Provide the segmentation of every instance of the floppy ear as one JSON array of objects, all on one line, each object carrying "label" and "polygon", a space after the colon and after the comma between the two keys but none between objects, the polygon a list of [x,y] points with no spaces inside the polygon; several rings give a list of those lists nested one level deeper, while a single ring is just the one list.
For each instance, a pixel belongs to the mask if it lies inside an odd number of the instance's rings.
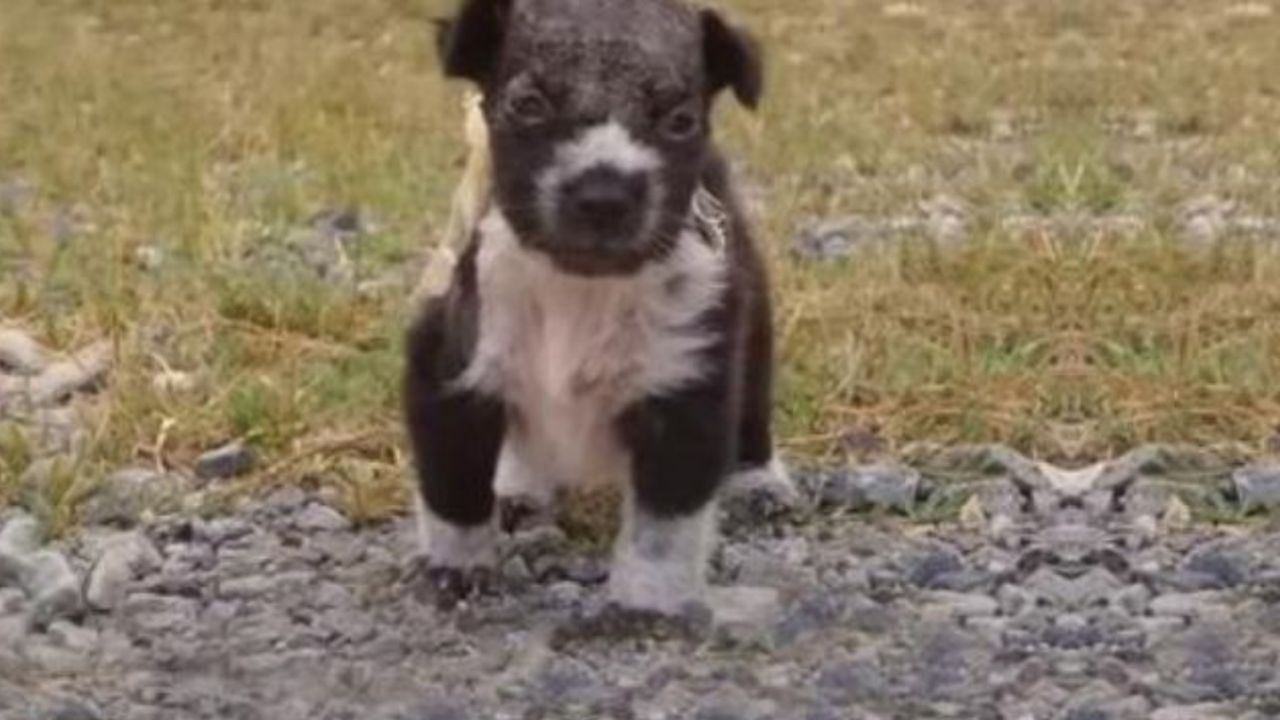
[{"label": "floppy ear", "polygon": [[758,105],[763,89],[763,70],[760,50],[754,39],[744,32],[729,25],[714,10],[702,10],[700,15],[703,37],[704,60],[711,96],[727,87],[731,88],[741,104],[753,109]]},{"label": "floppy ear", "polygon": [[450,77],[465,78],[482,85],[489,77],[496,67],[512,0],[466,0],[458,15],[452,19],[436,20],[436,44],[445,74]]}]

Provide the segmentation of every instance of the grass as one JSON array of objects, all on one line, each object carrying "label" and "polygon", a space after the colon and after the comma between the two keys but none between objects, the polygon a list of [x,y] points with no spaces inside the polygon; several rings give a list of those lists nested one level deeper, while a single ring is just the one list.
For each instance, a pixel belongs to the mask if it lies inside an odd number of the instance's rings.
[{"label": "grass", "polygon": [[[1007,443],[1036,456],[1080,463],[1148,442],[1241,443],[1261,450],[1280,425],[1280,242],[1276,230],[1227,229],[1211,242],[1186,240],[1187,203],[1209,196],[1251,219],[1280,219],[1280,74],[1280,8],[1264,3],[1061,0],[925,0],[905,4],[852,0],[737,0],[721,3],[759,35],[770,52],[770,94],[755,117],[725,104],[719,117],[724,142],[741,162],[774,270],[783,361],[779,415],[782,442],[792,454],[815,457],[895,451],[914,441]],[[231,1],[7,0],[0,22],[0,316],[63,351],[107,337],[119,353],[111,385],[83,409],[92,435],[77,465],[89,477],[130,462],[188,467],[199,451],[244,437],[264,452],[264,469],[235,490],[305,481],[327,487],[358,512],[375,517],[401,503],[404,461],[398,421],[399,336],[408,316],[403,268],[413,268],[443,227],[462,161],[460,87],[442,82],[431,53],[430,21],[451,3],[398,0]],[[813,264],[790,253],[792,237],[815,220],[834,217],[915,218],[938,197],[964,209],[967,239],[957,245],[915,230],[835,264]],[[355,208],[371,227],[352,249],[358,282],[392,278],[380,291],[322,279],[267,262],[321,213]],[[15,498],[25,450],[0,461],[0,503]],[[157,388],[152,378],[169,368],[194,373],[197,386],[180,394]],[[139,260],[159,252],[159,268]]]}]

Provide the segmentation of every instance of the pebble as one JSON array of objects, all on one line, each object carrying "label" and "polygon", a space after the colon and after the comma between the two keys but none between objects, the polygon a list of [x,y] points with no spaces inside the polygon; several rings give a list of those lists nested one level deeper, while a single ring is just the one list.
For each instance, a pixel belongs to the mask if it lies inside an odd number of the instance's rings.
[{"label": "pebble", "polygon": [[351,529],[351,522],[339,512],[325,505],[317,503],[311,503],[303,511],[295,520],[296,527],[305,532],[339,532]]},{"label": "pebble", "polygon": [[88,605],[95,610],[108,611],[115,609],[123,603],[130,585],[134,581],[159,570],[164,560],[153,544],[143,533],[131,532],[118,535],[107,540],[89,574],[85,595]]},{"label": "pebble", "polygon": [[28,376],[39,375],[49,364],[48,353],[35,339],[25,332],[14,329],[0,328],[0,369],[19,375]]},{"label": "pebble", "polygon": [[6,522],[0,532],[0,586],[21,582],[28,570],[29,556],[38,550],[43,540],[43,533],[38,522],[29,515],[19,514]]},{"label": "pebble", "polygon": [[907,511],[913,507],[922,478],[917,471],[905,467],[876,465],[849,469],[827,476],[819,494],[823,506],[862,509],[872,507],[892,510]]},{"label": "pebble", "polygon": [[1280,508],[1280,464],[1263,464],[1240,468],[1233,474],[1232,479],[1241,509],[1245,512]]},{"label": "pebble", "polygon": [[87,525],[112,525],[129,528],[138,524],[147,513],[159,511],[176,506],[188,488],[186,482],[178,476],[145,468],[126,468],[108,475],[95,488],[93,493],[80,507],[80,520]]},{"label": "pebble", "polygon": [[206,481],[228,479],[248,473],[256,465],[257,457],[253,449],[242,442],[235,442],[205,453],[196,460],[194,471],[197,478]]},{"label": "pebble", "polygon": [[56,619],[77,616],[83,609],[80,579],[73,570],[65,555],[57,551],[41,550],[26,558],[28,567],[24,584],[28,595],[32,598],[31,615],[34,625],[43,626]]}]

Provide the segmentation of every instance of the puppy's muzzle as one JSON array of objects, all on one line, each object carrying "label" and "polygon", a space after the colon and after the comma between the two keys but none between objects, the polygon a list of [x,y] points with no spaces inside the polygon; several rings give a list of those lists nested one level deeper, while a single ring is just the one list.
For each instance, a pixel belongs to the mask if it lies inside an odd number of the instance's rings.
[{"label": "puppy's muzzle", "polygon": [[585,172],[563,185],[559,201],[562,221],[578,249],[605,252],[624,249],[636,241],[644,223],[650,196],[649,178],[643,173],[627,173],[606,167],[598,167]]}]

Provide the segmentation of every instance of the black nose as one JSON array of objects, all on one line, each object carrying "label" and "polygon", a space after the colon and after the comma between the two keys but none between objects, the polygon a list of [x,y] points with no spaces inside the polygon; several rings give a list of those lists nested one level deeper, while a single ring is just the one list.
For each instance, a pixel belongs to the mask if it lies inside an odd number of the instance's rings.
[{"label": "black nose", "polygon": [[566,188],[566,199],[571,213],[576,221],[595,230],[604,232],[622,230],[635,222],[646,199],[647,185],[643,175],[626,175],[609,169],[596,169],[583,174]]}]

